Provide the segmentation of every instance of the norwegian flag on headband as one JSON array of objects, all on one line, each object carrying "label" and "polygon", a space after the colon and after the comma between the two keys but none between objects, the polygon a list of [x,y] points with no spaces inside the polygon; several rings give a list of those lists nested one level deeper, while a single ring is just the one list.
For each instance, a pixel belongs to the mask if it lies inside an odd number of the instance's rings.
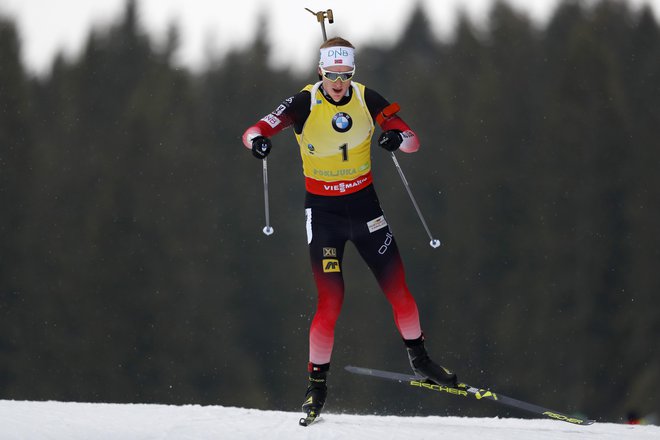
[{"label": "norwegian flag on headband", "polygon": [[335,64],[343,64],[343,60],[341,59],[335,59]]}]

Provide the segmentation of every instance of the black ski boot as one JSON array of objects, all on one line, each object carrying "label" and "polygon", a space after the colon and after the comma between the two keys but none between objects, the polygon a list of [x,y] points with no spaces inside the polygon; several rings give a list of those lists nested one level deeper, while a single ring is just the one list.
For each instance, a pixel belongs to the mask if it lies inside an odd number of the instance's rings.
[{"label": "black ski boot", "polygon": [[327,396],[327,387],[326,383],[329,364],[318,365],[310,363],[308,368],[309,372],[309,385],[306,392],[302,410],[306,413],[306,417],[300,419],[300,425],[306,426],[313,422],[321,413]]},{"label": "black ski boot", "polygon": [[416,375],[422,376],[435,383],[441,385],[453,387],[457,387],[457,376],[446,368],[439,365],[430,359],[424,345],[424,337],[420,335],[420,338],[413,340],[404,340],[407,350],[411,366]]}]

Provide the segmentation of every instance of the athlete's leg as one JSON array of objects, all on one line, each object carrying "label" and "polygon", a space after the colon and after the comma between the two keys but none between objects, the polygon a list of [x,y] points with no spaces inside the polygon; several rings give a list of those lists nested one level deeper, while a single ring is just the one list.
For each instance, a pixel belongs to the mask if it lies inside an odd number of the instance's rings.
[{"label": "athlete's leg", "polygon": [[[418,309],[415,301],[406,284],[404,268],[395,239],[384,217],[375,193],[373,199],[368,203],[362,203],[359,208],[361,212],[353,218],[352,228],[354,233],[352,239],[361,255],[375,276],[381,288],[392,307],[397,328],[404,339],[410,340],[419,338],[422,334]],[[361,217],[363,221],[354,221]]]},{"label": "athlete's leg", "polygon": [[335,326],[340,313],[344,297],[344,284],[341,267],[346,239],[346,233],[342,231],[342,226],[346,222],[341,217],[317,208],[306,208],[309,253],[312,270],[317,289],[317,308],[311,324],[309,338],[309,360],[311,364],[322,365],[330,362],[334,341]]},{"label": "athlete's leg", "polygon": [[403,266],[399,251],[392,233],[383,216],[375,192],[370,203],[362,203],[352,211],[354,221],[351,225],[353,233],[352,239],[361,255],[373,272],[392,307],[396,324],[407,348],[409,360],[415,373],[439,384],[455,386],[457,382],[456,375],[445,368],[432,361],[426,350],[420,324],[418,309],[414,299],[407,288]]},{"label": "athlete's leg", "polygon": [[390,230],[386,228],[382,234],[376,234],[366,239],[361,240],[356,245],[361,255],[373,273],[392,308],[396,325],[403,339],[417,339],[422,335],[418,309],[414,299],[406,284],[404,268],[395,240]]}]

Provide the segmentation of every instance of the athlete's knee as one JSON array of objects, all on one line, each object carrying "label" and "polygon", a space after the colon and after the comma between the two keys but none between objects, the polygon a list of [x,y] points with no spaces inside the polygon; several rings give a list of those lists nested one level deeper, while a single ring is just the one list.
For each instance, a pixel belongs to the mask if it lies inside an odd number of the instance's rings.
[{"label": "athlete's knee", "polygon": [[393,307],[398,308],[407,308],[411,307],[416,306],[416,302],[414,298],[406,286],[404,285],[394,288],[389,288],[385,293],[386,297]]},{"label": "athlete's knee", "polygon": [[343,294],[327,294],[323,295],[319,295],[317,306],[317,313],[321,313],[326,316],[338,316],[341,310],[343,303]]}]

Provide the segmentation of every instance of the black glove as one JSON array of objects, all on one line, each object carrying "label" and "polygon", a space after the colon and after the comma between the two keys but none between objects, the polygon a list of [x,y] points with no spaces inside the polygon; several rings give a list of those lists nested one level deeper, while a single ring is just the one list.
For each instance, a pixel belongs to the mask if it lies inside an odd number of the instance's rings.
[{"label": "black glove", "polygon": [[403,138],[401,130],[395,129],[385,131],[381,134],[378,140],[378,144],[383,148],[389,151],[393,152],[399,148],[403,140]]},{"label": "black glove", "polygon": [[271,140],[263,136],[256,136],[252,141],[252,152],[255,157],[259,159],[265,159],[269,153],[271,149],[272,145]]}]

